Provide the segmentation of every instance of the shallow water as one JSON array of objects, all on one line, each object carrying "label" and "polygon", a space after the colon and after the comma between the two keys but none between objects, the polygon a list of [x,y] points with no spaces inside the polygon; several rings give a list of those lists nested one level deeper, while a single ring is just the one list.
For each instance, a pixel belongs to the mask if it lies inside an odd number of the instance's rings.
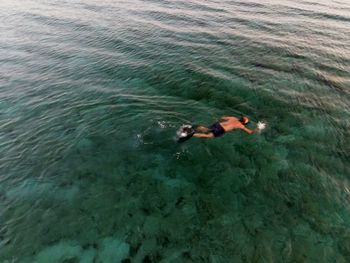
[{"label": "shallow water", "polygon": [[[346,1],[198,1],[133,1],[89,0],[85,1],[1,0],[0,8],[0,262],[136,262],[349,262],[350,256],[350,131],[350,4]],[[249,115],[252,129],[259,120],[265,120],[269,126],[263,134],[250,136],[238,131],[214,140],[192,140],[178,145],[175,140],[176,128],[185,123],[212,124],[220,115]]]}]

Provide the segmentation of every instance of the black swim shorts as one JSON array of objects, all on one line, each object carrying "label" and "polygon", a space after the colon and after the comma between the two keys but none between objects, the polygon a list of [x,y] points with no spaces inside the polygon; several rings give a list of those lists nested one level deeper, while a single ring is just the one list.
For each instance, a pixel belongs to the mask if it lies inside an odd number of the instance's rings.
[{"label": "black swim shorts", "polygon": [[207,128],[213,133],[214,137],[218,137],[223,135],[225,132],[224,128],[223,128],[219,122],[217,122]]}]

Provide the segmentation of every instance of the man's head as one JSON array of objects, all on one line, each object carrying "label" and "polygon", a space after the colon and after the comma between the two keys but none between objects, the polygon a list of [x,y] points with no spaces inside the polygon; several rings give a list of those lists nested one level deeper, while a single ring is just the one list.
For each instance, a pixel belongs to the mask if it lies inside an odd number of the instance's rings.
[{"label": "man's head", "polygon": [[244,125],[246,125],[249,121],[250,120],[246,117],[244,116],[240,116],[242,117],[238,120]]}]

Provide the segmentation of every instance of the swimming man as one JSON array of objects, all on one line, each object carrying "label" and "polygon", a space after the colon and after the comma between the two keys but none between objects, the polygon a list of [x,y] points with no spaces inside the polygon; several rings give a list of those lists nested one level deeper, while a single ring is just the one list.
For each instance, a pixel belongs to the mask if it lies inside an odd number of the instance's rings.
[{"label": "swimming man", "polygon": [[192,137],[203,138],[213,138],[221,136],[225,133],[232,131],[236,129],[241,129],[250,134],[255,133],[259,133],[266,127],[265,123],[259,121],[255,130],[248,129],[245,125],[248,124],[249,120],[248,118],[243,116],[239,119],[235,117],[229,116],[220,117],[220,121],[215,123],[208,127],[197,125],[192,126],[190,125],[185,125],[182,127],[182,131],[180,131],[180,137],[177,142],[182,142],[186,141]]},{"label": "swimming man", "polygon": [[239,119],[235,117],[227,116],[223,116],[225,117],[221,117],[219,122],[217,122],[212,125],[208,127],[200,126],[198,125],[193,127],[195,131],[193,135],[193,137],[202,138],[213,138],[221,136],[225,133],[237,129],[241,129],[250,134],[251,134],[258,131],[260,129],[253,130],[249,129],[244,125],[248,124],[249,120],[248,118],[243,116]]}]

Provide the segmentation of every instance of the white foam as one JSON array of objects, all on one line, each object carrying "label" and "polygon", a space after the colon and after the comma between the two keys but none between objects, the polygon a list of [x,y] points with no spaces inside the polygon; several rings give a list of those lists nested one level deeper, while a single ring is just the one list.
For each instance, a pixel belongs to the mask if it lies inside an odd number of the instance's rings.
[{"label": "white foam", "polygon": [[267,124],[265,122],[259,121],[257,124],[257,128],[258,132],[260,132],[265,129]]},{"label": "white foam", "polygon": [[188,134],[188,132],[185,132],[184,129],[187,128],[192,128],[192,126],[190,125],[182,125],[177,132],[177,136],[180,137],[186,137]]}]

